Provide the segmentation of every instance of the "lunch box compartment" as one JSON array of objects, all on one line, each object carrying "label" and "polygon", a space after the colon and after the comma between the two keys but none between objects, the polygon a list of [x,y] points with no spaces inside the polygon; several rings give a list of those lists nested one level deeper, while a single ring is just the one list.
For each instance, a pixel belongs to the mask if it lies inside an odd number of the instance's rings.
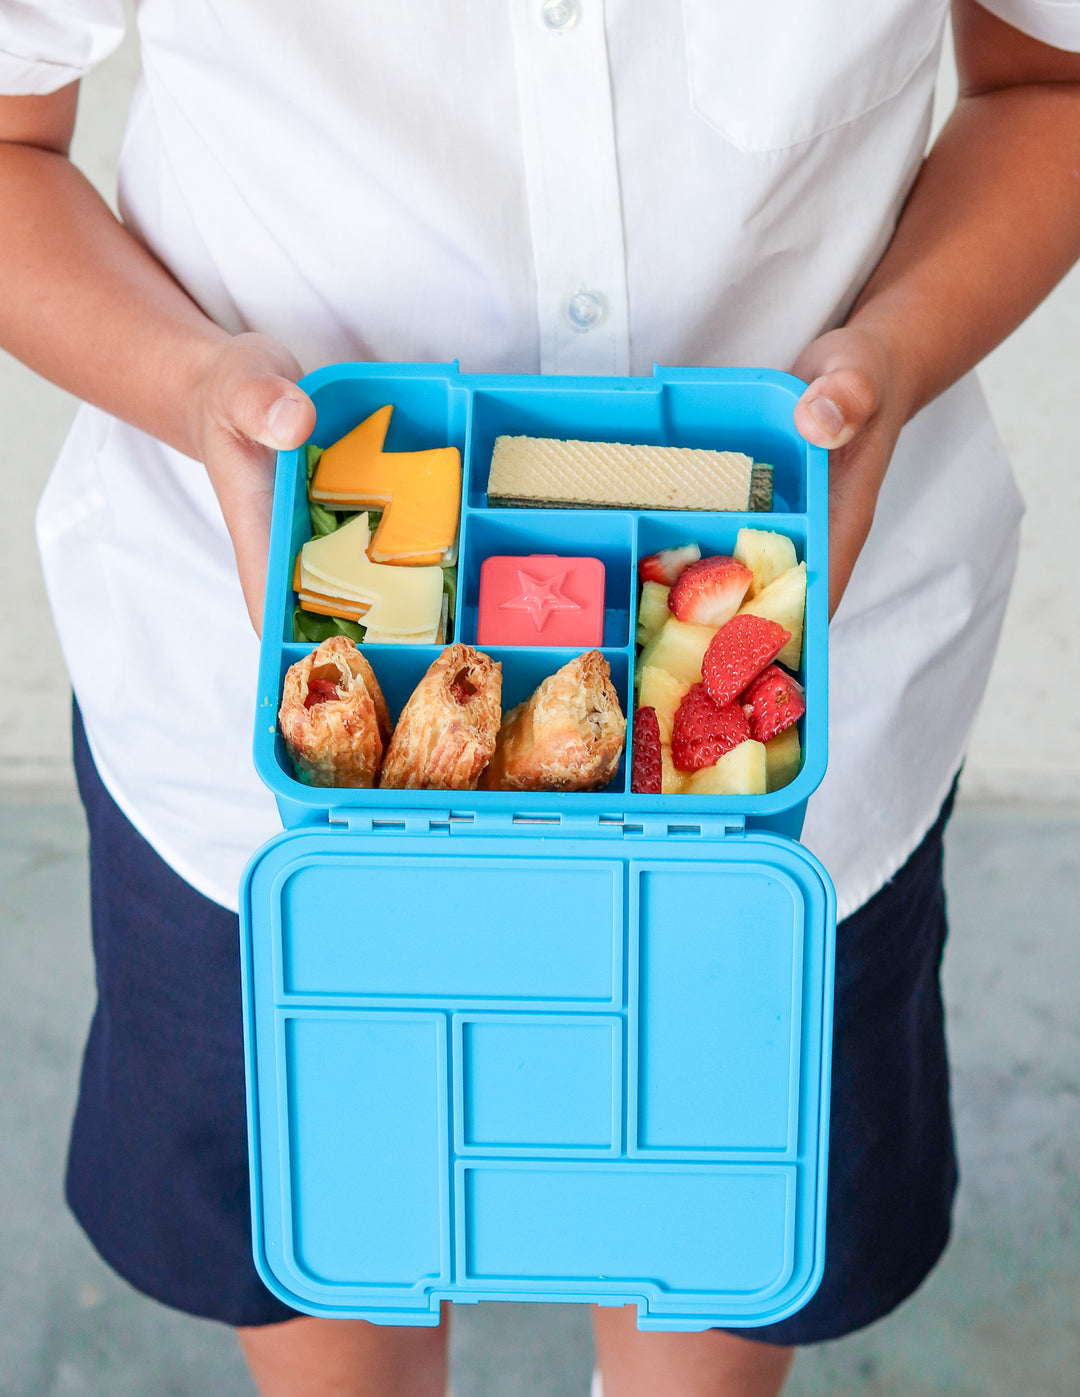
[{"label": "lunch box compartment", "polygon": [[[511,1008],[524,1004],[559,1009],[619,1007],[624,956],[622,870],[616,862],[562,858],[542,863],[522,857],[494,857],[448,864],[442,856],[381,862],[377,854],[346,859],[321,854],[314,834],[278,872],[267,894],[276,914],[274,993],[285,1003],[364,999],[382,1006],[403,1000],[446,1008],[446,1003]],[[547,890],[553,877],[576,906],[574,919],[552,918]],[[363,918],[345,918],[358,888],[363,888]],[[438,880],[439,916],[431,916],[431,886]]]},{"label": "lunch box compartment", "polygon": [[623,512],[583,510],[493,510],[469,514],[460,557],[458,595],[459,625],[455,638],[477,645],[477,632],[481,565],[489,557],[520,556],[527,572],[529,555],[553,555],[563,558],[596,558],[605,569],[603,648],[628,647],[636,578],[633,570],[634,526],[632,517]]},{"label": "lunch box compartment", "polygon": [[[624,1162],[543,1163],[508,1161],[460,1165],[457,1196],[464,1270],[461,1286],[482,1286],[489,1292],[511,1271],[532,1285],[535,1299],[585,1295],[602,1304],[625,1292],[626,1278],[634,1277],[646,1303],[680,1308],[682,1314],[707,1305],[718,1292],[763,1302],[789,1280],[794,1266],[794,1170],[781,1168],[734,1169],[717,1166],[706,1173],[691,1166],[651,1168]],[[621,1221],[616,1233],[609,1223],[614,1213]]]},{"label": "lunch box compartment", "polygon": [[[400,712],[443,646],[404,646],[379,644],[360,647],[383,691],[392,724],[396,725]],[[485,647],[485,653],[502,665],[502,712],[526,701],[541,682],[580,654],[581,650],[552,647]],[[624,650],[604,651],[623,713],[630,714],[631,682],[630,660]],[[341,796],[354,802],[359,792],[343,788],[334,789],[311,787],[294,778],[291,783],[309,803],[315,814],[325,810],[328,798],[337,804]],[[279,695],[289,666],[310,654],[314,647],[308,642],[283,646],[280,661]],[[292,765],[276,722],[266,730],[275,734],[275,758],[281,769],[291,771]],[[625,753],[607,790],[622,791],[629,780]],[[366,795],[377,800],[385,795],[399,801],[402,791],[364,791]],[[305,822],[307,817],[282,816],[285,824]],[[495,793],[477,792],[481,798]],[[431,793],[413,792],[417,796]]]},{"label": "lunch box compartment", "polygon": [[[394,407],[383,448],[389,452],[423,450],[446,446],[457,446],[464,462],[467,432],[468,394],[441,373],[432,373],[424,366],[391,366],[363,365],[371,372],[343,377],[322,371],[303,381],[316,409],[316,424],[309,443],[324,448],[334,443],[387,403]],[[274,498],[291,493],[292,507],[288,512],[288,591],[282,611],[280,634],[286,644],[294,643],[293,612],[299,601],[292,587],[294,558],[312,535],[307,496],[307,445],[294,452],[280,453]]]},{"label": "lunch box compartment", "polygon": [[572,1155],[580,1158],[620,1153],[624,1023],[619,1016],[542,1014],[527,1015],[454,1015],[455,1152],[462,1156],[479,1150],[488,1155]]},{"label": "lunch box compartment", "polygon": [[495,440],[499,435],[548,437],[628,444],[659,445],[742,452],[774,467],[774,514],[806,511],[805,443],[792,432],[790,377],[762,371],[714,371],[707,393],[702,391],[702,370],[665,369],[653,379],[524,378],[506,388],[477,387],[473,396],[466,498],[469,508],[482,507],[486,501],[487,482]]},{"label": "lunch box compartment", "polygon": [[[788,1153],[795,1151],[799,1063],[804,1053],[797,988],[802,979],[803,942],[798,905],[803,893],[776,867],[748,863],[736,872],[687,863],[652,866],[636,862],[631,868],[631,897],[637,900],[629,957],[630,999],[638,1008],[630,1023],[630,1152],[698,1153],[749,1150]],[[684,1051],[688,1033],[700,1047],[697,1071],[687,1074]]]},{"label": "lunch box compartment", "polygon": [[[446,1095],[442,1082],[445,1059],[445,1020],[437,1014],[353,1012],[347,1015],[295,1012],[281,1017],[275,1029],[283,1076],[291,1093],[285,1159],[286,1197],[318,1199],[318,1207],[288,1208],[282,1240],[283,1267],[298,1286],[322,1297],[346,1284],[358,1304],[368,1286],[383,1294],[422,1296],[430,1284],[449,1281],[448,1251],[440,1221],[446,1153],[440,1128],[446,1117]],[[364,1189],[357,1190],[356,1159],[364,1157]],[[381,1142],[375,1155],[367,1147],[373,1135]]]}]

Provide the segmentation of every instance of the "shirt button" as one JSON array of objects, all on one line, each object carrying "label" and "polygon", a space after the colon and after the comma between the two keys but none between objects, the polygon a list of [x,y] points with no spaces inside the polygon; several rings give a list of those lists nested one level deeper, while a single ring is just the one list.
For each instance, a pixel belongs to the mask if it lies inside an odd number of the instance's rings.
[{"label": "shirt button", "polygon": [[544,24],[551,31],[561,33],[570,30],[579,20],[581,13],[580,0],[546,0],[541,9],[541,16]]},{"label": "shirt button", "polygon": [[567,307],[568,318],[575,329],[581,331],[587,331],[595,327],[602,320],[604,313],[603,302],[597,293],[580,289],[570,300]]}]

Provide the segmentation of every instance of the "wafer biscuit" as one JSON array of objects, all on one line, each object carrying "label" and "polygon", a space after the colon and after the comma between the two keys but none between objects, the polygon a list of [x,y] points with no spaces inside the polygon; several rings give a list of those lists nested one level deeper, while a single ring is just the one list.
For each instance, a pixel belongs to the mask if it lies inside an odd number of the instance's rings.
[{"label": "wafer biscuit", "polygon": [[682,447],[613,443],[502,435],[496,439],[488,484],[489,505],[540,507],[662,509],[746,511],[750,507],[753,460],[743,453]]}]

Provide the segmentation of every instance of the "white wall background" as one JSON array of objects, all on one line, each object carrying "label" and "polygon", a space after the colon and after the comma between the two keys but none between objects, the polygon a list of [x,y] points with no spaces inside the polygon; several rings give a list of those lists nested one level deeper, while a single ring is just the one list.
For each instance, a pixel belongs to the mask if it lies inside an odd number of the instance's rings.
[{"label": "white wall background", "polygon": [[[1080,657],[1076,535],[1080,527],[1080,472],[1076,469],[1080,420],[1080,268],[984,365],[981,376],[1028,505],[1019,573],[990,687],[971,745],[963,789],[968,800],[1080,801]],[[33,539],[33,507],[74,412],[74,401],[0,352],[0,462],[9,503],[0,516],[0,642],[6,663],[0,690],[0,786],[21,795],[52,794],[71,784],[68,727],[70,697],[62,660],[51,627]],[[84,83],[73,158],[111,199],[124,114],[138,63],[131,40]],[[939,97],[939,112],[950,108],[956,88],[946,54]]]}]

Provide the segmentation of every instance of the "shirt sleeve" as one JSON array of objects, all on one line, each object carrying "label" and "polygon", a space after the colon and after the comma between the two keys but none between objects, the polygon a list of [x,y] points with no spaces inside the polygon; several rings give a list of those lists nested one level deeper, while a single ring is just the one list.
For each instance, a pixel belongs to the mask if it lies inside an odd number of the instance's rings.
[{"label": "shirt sleeve", "polygon": [[122,0],[2,0],[0,7],[0,93],[7,95],[47,95],[82,77],[118,47],[125,28]]},{"label": "shirt sleeve", "polygon": [[1080,53],[1080,0],[977,0],[983,7],[1006,23],[1010,24],[1024,33],[1051,46]]}]

